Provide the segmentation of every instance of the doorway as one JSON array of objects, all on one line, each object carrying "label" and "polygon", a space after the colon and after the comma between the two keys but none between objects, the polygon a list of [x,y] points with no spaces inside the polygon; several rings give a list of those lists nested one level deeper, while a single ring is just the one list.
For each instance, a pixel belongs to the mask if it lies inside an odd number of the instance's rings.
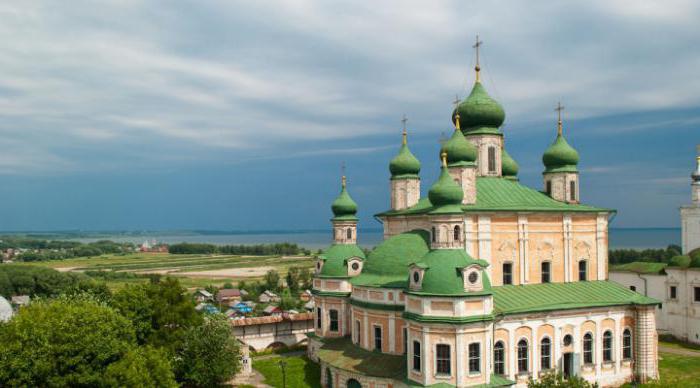
[{"label": "doorway", "polygon": [[563,372],[564,378],[568,379],[572,376],[573,368],[573,353],[569,352],[570,353],[564,353],[563,356]]}]

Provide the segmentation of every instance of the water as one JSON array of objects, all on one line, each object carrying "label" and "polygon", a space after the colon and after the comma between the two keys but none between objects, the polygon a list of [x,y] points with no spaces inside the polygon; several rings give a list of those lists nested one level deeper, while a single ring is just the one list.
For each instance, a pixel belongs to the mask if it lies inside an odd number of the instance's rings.
[{"label": "water", "polygon": [[[84,237],[75,239],[84,242],[88,242],[105,239],[121,242],[132,242],[137,244],[155,239],[156,241],[170,244],[183,242],[200,243],[208,243],[221,245],[228,244],[259,244],[285,242],[296,243],[311,250],[315,250],[327,247],[331,240],[331,231],[267,232],[227,233],[208,233],[204,234],[193,232],[155,232],[151,234],[146,233],[134,235],[116,234],[117,235],[101,234],[97,237]],[[609,249],[631,249],[664,248],[670,244],[681,245],[681,232],[679,228],[611,228],[610,233]],[[382,241],[382,231],[377,229],[360,230],[358,235],[360,246],[371,248]]]}]

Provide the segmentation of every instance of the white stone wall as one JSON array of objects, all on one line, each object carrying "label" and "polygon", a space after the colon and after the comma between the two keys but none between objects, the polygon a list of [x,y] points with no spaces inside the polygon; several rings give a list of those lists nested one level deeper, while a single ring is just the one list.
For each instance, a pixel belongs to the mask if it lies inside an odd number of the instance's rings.
[{"label": "white stone wall", "polygon": [[450,167],[449,172],[451,176],[462,188],[464,195],[462,203],[465,204],[472,204],[476,203],[476,180],[477,166],[471,167]]},{"label": "white stone wall", "polygon": [[693,205],[681,207],[682,241],[682,248],[684,255],[697,248],[700,248],[700,205]]},{"label": "white stone wall", "polygon": [[391,208],[394,210],[402,210],[413,206],[420,200],[420,179],[394,179],[390,181],[391,199]]},{"label": "white stone wall", "polygon": [[[466,135],[467,140],[476,146],[478,151],[477,168],[477,172],[478,176],[502,176],[501,153],[503,146],[503,137],[499,135]],[[492,172],[488,171],[488,151],[489,147],[495,147],[495,171]]]},{"label": "white stone wall", "polygon": [[[700,344],[700,302],[694,301],[694,287],[700,287],[700,268],[690,268],[686,269],[674,268],[666,268],[667,277],[666,280],[664,309],[667,329],[670,333],[679,338],[692,342]],[[677,295],[676,299],[670,299],[670,287],[675,285]]]},{"label": "white stone wall", "polygon": [[[545,173],[543,176],[543,191],[547,191],[547,181],[551,182],[551,191],[550,196],[554,199],[562,202],[573,203],[578,203],[580,198],[579,193],[580,191],[579,186],[579,177],[577,173]],[[574,198],[572,201],[570,182],[575,182],[575,187]]]},{"label": "white stone wall", "polygon": [[667,320],[667,313],[669,310],[669,300],[667,278],[665,275],[653,274],[641,274],[623,271],[609,271],[609,280],[619,283],[628,288],[635,287],[635,291],[640,294],[654,298],[663,302],[662,306],[657,306],[656,311],[656,329],[663,333],[672,333],[672,330],[668,327]]}]

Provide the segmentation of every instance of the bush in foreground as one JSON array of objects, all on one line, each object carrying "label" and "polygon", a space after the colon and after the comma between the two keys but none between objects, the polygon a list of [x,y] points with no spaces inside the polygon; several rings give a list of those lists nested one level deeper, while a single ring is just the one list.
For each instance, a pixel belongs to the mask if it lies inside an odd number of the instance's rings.
[{"label": "bush in foreground", "polygon": [[563,375],[559,373],[550,373],[546,374],[536,381],[531,378],[528,382],[527,388],[599,388],[597,383],[592,384],[580,377],[576,376],[572,376],[567,379],[565,379]]}]

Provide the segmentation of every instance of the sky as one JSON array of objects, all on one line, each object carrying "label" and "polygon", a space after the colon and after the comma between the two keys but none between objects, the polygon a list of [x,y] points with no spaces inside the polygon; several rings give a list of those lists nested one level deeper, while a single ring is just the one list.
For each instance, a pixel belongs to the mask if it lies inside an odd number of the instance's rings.
[{"label": "sky", "polygon": [[0,230],[163,230],[186,229],[227,230],[316,229],[329,227],[330,204],[340,189],[341,164],[345,162],[349,191],[358,204],[361,228],[381,227],[372,215],[389,208],[389,163],[401,143],[401,116],[408,116],[409,147],[422,162],[422,189],[425,194],[438,175],[439,139],[452,132],[450,116],[455,95],[465,98],[474,81],[474,39],[480,34],[483,85],[505,107],[506,148],[520,166],[520,182],[541,189],[542,153],[556,135],[556,102],[564,104],[564,135],[581,154],[581,195],[583,203],[618,209],[612,227],[678,227],[678,207],[690,201],[690,175],[700,137],[700,49],[700,3],[695,1],[429,1],[133,1],[31,1],[0,2],[0,169]]}]

